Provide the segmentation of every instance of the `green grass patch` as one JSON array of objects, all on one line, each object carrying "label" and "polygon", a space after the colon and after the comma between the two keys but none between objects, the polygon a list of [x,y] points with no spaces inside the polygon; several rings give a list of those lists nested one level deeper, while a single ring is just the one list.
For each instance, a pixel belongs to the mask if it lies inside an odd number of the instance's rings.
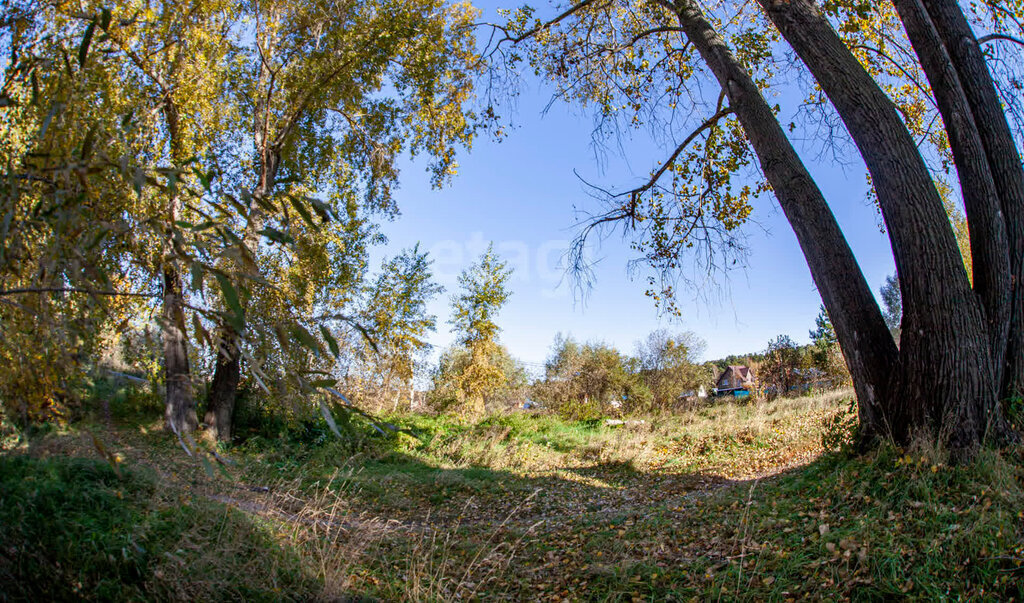
[{"label": "green grass patch", "polygon": [[0,458],[0,598],[15,600],[100,600],[179,599],[275,599],[285,595],[301,598],[318,592],[317,581],[306,575],[296,554],[281,546],[273,537],[270,527],[254,523],[251,517],[212,501],[165,491],[154,477],[92,460],[70,458],[37,459],[19,455]]}]

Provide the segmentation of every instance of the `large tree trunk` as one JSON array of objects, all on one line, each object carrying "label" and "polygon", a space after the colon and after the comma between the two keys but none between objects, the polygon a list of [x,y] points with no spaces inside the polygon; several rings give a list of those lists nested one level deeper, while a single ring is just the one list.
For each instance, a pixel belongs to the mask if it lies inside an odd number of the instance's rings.
[{"label": "large tree trunk", "polygon": [[219,441],[230,442],[232,437],[232,422],[237,390],[240,380],[241,370],[240,353],[241,339],[231,326],[222,325],[214,375],[207,401],[207,405],[204,421],[214,432]]},{"label": "large tree trunk", "polygon": [[[232,420],[237,392],[241,377],[240,349],[243,344],[242,335],[231,325],[225,323],[220,326],[221,340],[217,350],[217,362],[207,402],[205,421],[215,432],[217,439],[221,441],[231,441]],[[253,191],[246,228],[242,238],[242,245],[251,251],[254,259],[260,231],[263,227],[264,217],[259,201],[273,188],[280,159],[276,152],[263,155],[258,187]],[[239,298],[244,314],[246,302],[244,298]]]},{"label": "large tree trunk", "polygon": [[[220,339],[216,352],[217,356],[215,369],[208,396],[204,421],[214,432],[217,440],[230,443],[232,435],[232,424],[238,385],[241,379],[241,348],[243,344],[242,334],[233,325],[223,321],[219,326]],[[252,249],[255,237],[243,236],[242,244]],[[245,311],[244,301],[240,296],[239,301]],[[242,320],[244,326],[244,314]]]},{"label": "large tree trunk", "polygon": [[828,313],[831,318],[857,393],[863,442],[869,442],[886,431],[881,412],[891,374],[897,362],[898,351],[869,287],[844,236],[820,190],[783,131],[772,110],[745,69],[733,56],[725,42],[714,30],[695,2],[681,0],[671,5],[688,37],[710,68],[728,96],[730,105],[739,119],[780,204],[796,235]]},{"label": "large tree trunk", "polygon": [[992,174],[972,113],[959,78],[921,0],[894,0],[895,6],[930,84],[945,126],[957,169],[969,227],[973,270],[973,287],[983,307],[990,341],[995,383],[1001,383],[1003,378],[1010,312],[1011,282],[1009,269],[1010,259],[1006,226]]},{"label": "large tree trunk", "polygon": [[[188,353],[188,342],[184,311],[184,297],[180,263],[176,256],[175,223],[179,220],[183,204],[179,193],[172,187],[169,193],[166,209],[167,230],[163,244],[163,264],[162,268],[163,284],[162,333],[165,376],[165,427],[179,435],[192,432],[199,426],[191,384],[191,377]],[[181,165],[183,159],[177,107],[167,92],[162,110],[168,133],[171,159],[175,165]]]},{"label": "large tree trunk", "polygon": [[168,429],[179,434],[192,432],[196,429],[198,421],[192,391],[183,305],[181,276],[173,259],[167,259],[163,272],[164,290],[162,320],[162,333],[166,391],[165,398],[165,424]]},{"label": "large tree trunk", "polygon": [[1008,265],[1011,277],[1010,320],[1000,396],[1004,398],[1024,396],[1024,183],[1024,168],[982,51],[958,3],[951,0],[927,0],[923,2],[959,76],[985,151],[1006,221],[1010,260]]},{"label": "large tree trunk", "polygon": [[[259,94],[254,113],[253,140],[257,154],[256,163],[256,185],[252,193],[248,209],[247,223],[242,236],[242,246],[251,251],[253,259],[265,217],[260,203],[274,188],[281,160],[281,147],[285,140],[283,136],[273,137],[270,132],[269,93]],[[217,351],[217,363],[207,403],[206,422],[214,427],[218,440],[230,441],[232,419],[237,391],[241,375],[240,353],[243,335],[230,325],[221,324],[222,341]],[[258,70],[256,90],[263,91],[273,77],[269,70],[267,59],[274,51],[273,44],[268,44]],[[239,299],[244,313],[246,300]],[[242,318],[244,328],[244,314]]]},{"label": "large tree trunk", "polygon": [[758,0],[762,7],[809,69],[832,102],[857,145],[872,176],[894,252],[904,308],[899,367],[883,414],[897,443],[908,443],[919,434],[940,439],[958,457],[970,456],[994,426],[1002,430],[1005,426],[996,396],[988,334],[982,312],[969,283],[944,207],[920,153],[896,108],[843,43],[822,14],[807,0]]}]

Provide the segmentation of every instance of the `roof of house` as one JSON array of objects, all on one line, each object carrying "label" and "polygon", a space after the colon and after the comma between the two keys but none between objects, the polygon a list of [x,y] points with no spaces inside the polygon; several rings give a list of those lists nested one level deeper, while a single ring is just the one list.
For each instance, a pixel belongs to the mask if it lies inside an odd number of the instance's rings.
[{"label": "roof of house", "polygon": [[742,378],[745,381],[751,379],[751,372],[749,367],[744,365],[729,365],[723,373],[723,376],[730,371]]},{"label": "roof of house", "polygon": [[[744,389],[753,383],[754,375],[748,366],[742,365],[729,365],[718,378],[716,382],[718,391],[734,389]],[[729,380],[730,374],[734,376]]]}]

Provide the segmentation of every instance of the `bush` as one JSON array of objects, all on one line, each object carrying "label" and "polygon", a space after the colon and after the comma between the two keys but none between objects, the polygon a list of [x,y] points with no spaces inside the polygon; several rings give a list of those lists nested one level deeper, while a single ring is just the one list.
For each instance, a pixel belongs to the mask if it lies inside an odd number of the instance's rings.
[{"label": "bush", "polygon": [[255,390],[250,384],[240,384],[237,393],[232,424],[233,440],[238,441],[244,441],[249,438],[256,436],[267,439],[274,439],[286,436],[297,424],[287,409],[271,403],[263,393]]},{"label": "bush", "polygon": [[823,422],[821,440],[823,450],[827,453],[834,452],[850,453],[856,441],[859,424],[856,399],[851,399],[846,409],[828,417]]},{"label": "bush", "polygon": [[114,377],[101,377],[92,382],[88,392],[88,407],[93,414],[99,414],[100,418],[108,418],[131,422],[158,420],[163,415],[164,401],[159,393],[154,391],[151,386]]},{"label": "bush", "polygon": [[586,400],[570,399],[556,406],[555,413],[562,419],[566,421],[574,421],[583,422],[600,421],[604,416],[602,405],[597,401],[585,399]]},{"label": "bush", "polygon": [[658,409],[655,397],[651,390],[645,383],[639,382],[633,382],[628,384],[623,405],[623,410],[630,413],[639,414],[649,413]]},{"label": "bush", "polygon": [[[242,442],[254,437],[271,440],[283,439],[293,443],[309,446],[320,446],[335,438],[315,402],[303,399],[297,403],[284,404],[247,384],[240,387],[237,395],[233,421],[233,441]],[[343,407],[335,406],[333,416],[343,433],[349,427],[348,414]]]}]

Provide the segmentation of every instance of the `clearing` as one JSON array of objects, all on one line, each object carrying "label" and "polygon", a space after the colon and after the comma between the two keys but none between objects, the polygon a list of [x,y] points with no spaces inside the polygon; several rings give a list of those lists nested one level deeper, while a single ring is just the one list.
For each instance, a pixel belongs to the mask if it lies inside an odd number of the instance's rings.
[{"label": "clearing", "polygon": [[189,457],[157,424],[95,422],[36,437],[28,445],[9,443],[0,463],[2,543],[0,582],[14,586],[9,597],[78,596],[105,598],[408,600],[636,600],[741,599],[1021,598],[1024,551],[1024,465],[1022,451],[985,452],[974,467],[948,467],[938,451],[883,449],[862,458],[822,449],[841,445],[853,418],[848,390],[810,397],[769,402],[724,402],[683,413],[610,427],[602,421],[566,422],[549,415],[526,413],[493,416],[468,427],[441,417],[410,415],[389,418],[416,436],[334,438],[315,428],[286,439],[253,437],[223,452],[233,463],[221,471]]}]

